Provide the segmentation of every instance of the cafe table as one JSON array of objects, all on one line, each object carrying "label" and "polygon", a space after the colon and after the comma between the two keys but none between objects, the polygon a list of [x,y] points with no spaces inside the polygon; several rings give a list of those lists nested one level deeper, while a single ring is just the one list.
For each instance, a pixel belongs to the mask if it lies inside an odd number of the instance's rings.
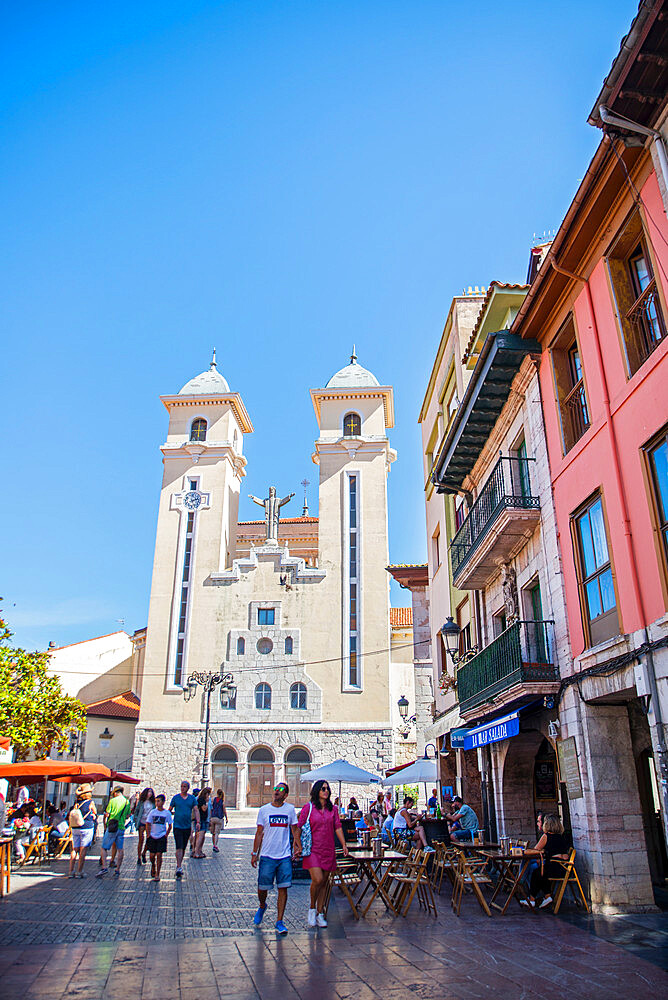
[{"label": "cafe table", "polygon": [[358,909],[369,888],[374,889],[366,908],[361,912],[364,917],[377,895],[381,897],[387,909],[396,915],[396,910],[383,884],[391,864],[396,861],[406,861],[406,855],[394,850],[386,849],[381,857],[374,856],[372,850],[357,850],[351,855],[362,871],[363,877],[363,887],[359,897],[356,902]]},{"label": "cafe table", "polygon": [[[499,850],[482,850],[478,852],[488,860],[498,874],[498,881],[489,904],[505,915],[511,900],[515,897],[519,903],[520,898],[526,898],[526,893],[522,885],[522,881],[532,857],[531,855],[515,854]],[[502,892],[508,892],[504,902]],[[495,901],[501,895],[502,904]]]}]

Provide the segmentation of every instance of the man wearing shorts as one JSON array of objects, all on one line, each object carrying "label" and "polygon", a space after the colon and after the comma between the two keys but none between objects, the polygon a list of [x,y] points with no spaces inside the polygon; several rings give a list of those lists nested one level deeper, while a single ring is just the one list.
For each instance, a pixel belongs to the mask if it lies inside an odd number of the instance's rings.
[{"label": "man wearing shorts", "polygon": [[266,909],[267,894],[276,880],[278,892],[276,932],[281,935],[287,934],[287,928],[283,921],[288,889],[292,883],[292,852],[290,846],[290,828],[293,835],[295,856],[301,854],[301,834],[294,806],[286,802],[289,791],[287,783],[279,783],[274,789],[272,802],[260,808],[257,819],[257,826],[251,858],[251,865],[258,868],[258,891],[259,907],[254,917],[254,925],[260,926]]},{"label": "man wearing shorts", "polygon": [[183,857],[191,835],[191,823],[195,822],[195,832],[200,830],[199,810],[197,808],[197,798],[189,792],[190,785],[188,781],[182,781],[180,794],[173,796],[169,808],[174,818],[173,833],[175,841],[176,871],[176,876],[179,880],[183,875]]},{"label": "man wearing shorts", "polygon": [[130,812],[130,801],[123,795],[123,786],[118,786],[113,789],[112,796],[107,805],[104,816],[105,830],[101,847],[101,867],[96,877],[105,876],[108,871],[106,854],[115,844],[117,852],[116,859],[115,877],[119,876],[124,854],[124,840],[125,824]]}]

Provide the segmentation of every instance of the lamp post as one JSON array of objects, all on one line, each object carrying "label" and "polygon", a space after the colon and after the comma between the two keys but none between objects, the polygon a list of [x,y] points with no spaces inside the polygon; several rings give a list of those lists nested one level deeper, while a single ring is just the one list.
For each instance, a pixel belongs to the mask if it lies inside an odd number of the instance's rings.
[{"label": "lamp post", "polygon": [[446,620],[445,624],[441,627],[440,632],[444,640],[446,650],[452,661],[454,666],[462,665],[477,655],[478,651],[477,644],[461,652],[459,650],[459,643],[461,632],[460,626],[456,624],[450,615]]},{"label": "lamp post", "polygon": [[222,685],[222,691],[226,691],[228,700],[234,701],[236,694],[236,688],[233,675],[229,673],[223,674],[210,672],[194,672],[189,675],[183,692],[186,703],[196,696],[198,687],[202,687],[206,695],[206,708],[204,746],[202,768],[202,788],[206,782],[208,736],[210,720],[210,702],[211,694],[218,685]]}]

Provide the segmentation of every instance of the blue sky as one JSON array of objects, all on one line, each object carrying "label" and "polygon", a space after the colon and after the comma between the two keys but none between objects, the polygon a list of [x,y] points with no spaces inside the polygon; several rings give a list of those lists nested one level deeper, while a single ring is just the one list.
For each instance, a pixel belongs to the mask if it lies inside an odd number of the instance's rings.
[{"label": "blue sky", "polygon": [[[524,280],[532,235],[557,228],[600,137],[585,119],[636,10],[633,2],[488,3],[254,2],[24,3],[0,5],[0,239],[5,250],[0,279],[4,516],[0,591],[18,642],[29,647],[63,644],[114,630],[122,618],[128,631],[146,624],[166,413],[158,397],[175,391],[207,366],[213,345],[232,389],[241,392],[256,429],[246,442],[249,472],[241,493],[261,494],[273,482],[283,494],[318,476],[310,460],[317,428],[308,392],[344,364],[355,341],[360,362],[395,389],[396,427],[391,436],[399,455],[389,479],[391,560],[401,562],[425,559],[421,456],[417,416],[451,296],[470,284]],[[255,517],[257,511],[246,499],[240,516]],[[408,603],[405,591],[395,592],[394,604]]]}]

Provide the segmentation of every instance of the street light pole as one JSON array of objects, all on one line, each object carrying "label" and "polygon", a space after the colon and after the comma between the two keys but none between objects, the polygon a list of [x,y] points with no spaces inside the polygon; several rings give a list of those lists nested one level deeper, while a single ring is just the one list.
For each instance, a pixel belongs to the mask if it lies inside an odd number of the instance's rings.
[{"label": "street light pole", "polygon": [[211,694],[218,685],[222,685],[222,692],[226,691],[228,699],[234,699],[236,695],[236,688],[233,675],[229,673],[223,674],[210,672],[195,672],[191,673],[183,690],[184,698],[187,702],[196,696],[198,687],[202,687],[206,695],[206,706],[204,744],[202,767],[202,788],[206,782],[206,774],[208,759],[208,737],[210,721],[210,704]]}]

